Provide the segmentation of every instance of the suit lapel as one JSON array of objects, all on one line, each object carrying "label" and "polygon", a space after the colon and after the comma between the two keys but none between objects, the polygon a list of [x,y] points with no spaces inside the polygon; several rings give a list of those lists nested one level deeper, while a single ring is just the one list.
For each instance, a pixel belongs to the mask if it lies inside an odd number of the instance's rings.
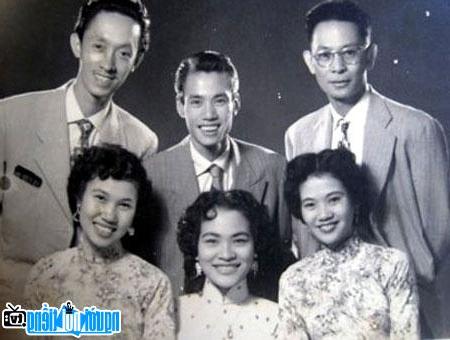
[{"label": "suit lapel", "polygon": [[258,158],[256,153],[252,153],[250,148],[248,148],[245,144],[238,140],[233,139],[234,144],[233,153],[233,157],[234,157],[236,150],[234,149],[238,149],[240,157],[240,162],[236,169],[235,179],[232,186],[233,189],[239,188],[240,189],[249,188],[259,182],[263,177],[264,165],[261,159]]},{"label": "suit lapel", "polygon": [[182,198],[186,198],[186,203],[190,204],[197,198],[200,193],[194,168],[189,146],[189,139],[185,138],[174,151],[172,156],[174,160],[167,163],[174,164],[177,166],[166,170],[171,174],[166,177],[171,179],[171,183],[167,183],[175,196]]},{"label": "suit lapel", "polygon": [[70,213],[68,207],[66,192],[66,185],[68,176],[70,172],[70,160],[68,131],[65,104],[65,96],[67,85],[66,85],[54,91],[49,97],[45,107],[42,107],[42,110],[36,131],[36,138],[35,161],[44,175],[44,179],[63,212],[69,217]]},{"label": "suit lapel", "polygon": [[127,146],[125,131],[123,129],[123,125],[120,121],[121,118],[119,114],[117,106],[111,101],[111,105],[105,119],[102,123],[100,127],[99,134],[99,143],[109,143],[122,145],[123,147]]},{"label": "suit lapel", "polygon": [[324,149],[331,148],[332,124],[332,119],[328,105],[321,109],[321,110],[318,114],[318,118],[311,124],[311,128],[306,130],[307,134],[302,139],[306,145],[305,152],[319,152]]},{"label": "suit lapel", "polygon": [[370,97],[369,110],[365,127],[364,138],[363,163],[368,167],[373,181],[375,185],[377,194],[381,192],[384,186],[392,159],[394,151],[394,147],[396,142],[396,136],[389,130],[389,126],[392,120],[392,116],[381,95],[374,91]]}]

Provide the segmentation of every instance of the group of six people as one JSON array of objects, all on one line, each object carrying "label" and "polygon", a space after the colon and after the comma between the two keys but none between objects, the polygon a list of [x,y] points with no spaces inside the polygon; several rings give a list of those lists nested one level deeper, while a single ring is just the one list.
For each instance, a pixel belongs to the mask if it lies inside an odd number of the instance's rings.
[{"label": "group of six people", "polygon": [[[0,303],[13,302],[39,308],[43,301],[57,306],[68,299],[79,305],[123,310],[122,335],[127,338],[171,339],[177,331],[179,339],[262,339],[383,338],[420,338],[418,303],[423,294],[440,295],[433,287],[439,265],[448,252],[450,239],[449,154],[445,134],[439,122],[423,112],[383,97],[368,84],[367,74],[376,60],[377,46],[373,41],[369,16],[351,1],[327,0],[310,9],[305,19],[310,46],[303,53],[304,61],[328,99],[330,104],[297,120],[285,134],[286,158],[265,148],[229,136],[241,103],[238,74],[229,56],[213,51],[197,52],[182,60],[175,74],[176,110],[186,124],[188,136],[171,148],[156,154],[158,141],[154,132],[111,100],[114,94],[141,62],[149,42],[149,17],[141,1],[121,0],[95,0],[84,3],[69,42],[79,62],[78,76],[58,89],[30,93],[0,100],[0,160],[3,167],[0,226]],[[423,334],[433,334],[426,303],[420,303]]]}]

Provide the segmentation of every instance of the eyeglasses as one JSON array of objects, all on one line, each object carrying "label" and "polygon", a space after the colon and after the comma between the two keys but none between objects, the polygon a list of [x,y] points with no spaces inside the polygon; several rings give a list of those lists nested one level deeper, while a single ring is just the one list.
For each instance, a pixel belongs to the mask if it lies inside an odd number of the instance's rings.
[{"label": "eyeglasses", "polygon": [[346,47],[342,49],[336,51],[328,50],[321,51],[313,55],[313,57],[319,66],[325,68],[330,66],[333,62],[336,55],[340,56],[346,65],[354,65],[360,63],[362,54],[370,47],[370,43],[369,45],[365,46]]}]

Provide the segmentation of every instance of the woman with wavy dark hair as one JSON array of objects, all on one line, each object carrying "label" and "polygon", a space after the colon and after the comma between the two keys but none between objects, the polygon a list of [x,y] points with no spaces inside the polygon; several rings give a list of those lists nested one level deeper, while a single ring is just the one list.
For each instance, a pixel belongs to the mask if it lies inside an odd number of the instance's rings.
[{"label": "woman with wavy dark hair", "polygon": [[190,293],[180,297],[178,313],[179,319],[179,339],[273,339],[277,328],[277,306],[274,302],[254,296],[249,292],[257,290],[258,272],[257,267],[258,261],[268,249],[270,237],[267,233],[269,222],[268,214],[265,207],[258,203],[250,193],[241,190],[221,191],[213,191],[202,193],[181,218],[178,225],[178,244],[184,256],[185,282],[185,292]]},{"label": "woman with wavy dark hair", "polygon": [[122,339],[175,339],[172,295],[169,280],[159,269],[132,253],[137,245],[136,238],[140,237],[144,229],[143,219],[148,208],[151,186],[144,169],[135,155],[119,146],[114,145],[92,146],[76,159],[70,174],[67,187],[70,208],[73,214],[73,224],[77,235],[76,240],[77,246],[51,255],[40,260],[32,269],[26,287],[26,297],[30,305],[39,309],[44,301],[51,306],[58,307],[69,299],[79,309],[92,306],[102,309],[117,309],[121,311],[121,333],[117,336]]},{"label": "woman with wavy dark hair", "polygon": [[301,220],[322,247],[318,252],[301,260],[287,269],[280,279],[279,303],[280,309],[280,331],[284,339],[418,339],[420,334],[418,322],[417,290],[414,276],[405,253],[395,249],[368,243],[370,228],[368,200],[368,182],[364,171],[355,162],[354,155],[345,148],[335,150],[325,150],[317,154],[311,153],[301,155],[289,162],[287,169],[287,178],[285,184],[285,192],[292,214]]}]

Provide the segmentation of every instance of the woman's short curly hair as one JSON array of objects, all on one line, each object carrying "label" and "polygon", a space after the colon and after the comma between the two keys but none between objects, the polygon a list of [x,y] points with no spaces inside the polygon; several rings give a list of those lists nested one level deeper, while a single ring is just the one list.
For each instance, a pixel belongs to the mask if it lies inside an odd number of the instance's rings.
[{"label": "woman's short curly hair", "polygon": [[[217,215],[216,209],[220,208],[228,210],[238,211],[248,220],[250,227],[250,233],[254,241],[255,255],[264,254],[269,249],[270,232],[271,229],[269,216],[266,207],[258,202],[251,193],[241,190],[220,191],[214,190],[200,194],[193,204],[187,208],[184,214],[178,222],[177,239],[179,247],[184,256],[185,285],[184,292],[189,293],[197,292],[202,289],[205,278],[203,274],[199,277],[197,277],[195,266],[196,259],[198,255],[198,244],[201,231],[201,226],[204,221],[215,219]],[[249,278],[249,288],[252,289],[252,285],[251,278]]]},{"label": "woman's short curly hair", "polygon": [[[147,177],[146,172],[137,156],[118,145],[110,144],[103,144],[100,146],[93,146],[87,149],[80,155],[75,160],[68,179],[67,191],[69,200],[69,204],[72,214],[76,213],[77,207],[83,196],[88,182],[96,178],[103,180],[110,178],[117,180],[129,181],[135,185],[137,190],[138,196],[135,215],[133,221],[133,226],[135,230],[135,234],[132,238],[127,234],[121,239],[123,247],[132,252],[136,252],[134,248],[135,243],[139,238],[140,232],[142,232],[147,215],[151,192],[151,184]],[[75,233],[79,223],[80,222],[74,222]]]},{"label": "woman's short curly hair", "polygon": [[340,181],[348,193],[357,215],[355,228],[357,233],[366,239],[371,239],[369,216],[369,183],[365,170],[356,164],[354,154],[345,148],[339,148],[334,150],[328,149],[322,151],[318,153],[306,153],[296,157],[288,163],[286,179],[284,187],[285,197],[289,208],[292,214],[304,223],[301,207],[300,187],[310,176],[320,177],[321,175],[328,174]]}]

